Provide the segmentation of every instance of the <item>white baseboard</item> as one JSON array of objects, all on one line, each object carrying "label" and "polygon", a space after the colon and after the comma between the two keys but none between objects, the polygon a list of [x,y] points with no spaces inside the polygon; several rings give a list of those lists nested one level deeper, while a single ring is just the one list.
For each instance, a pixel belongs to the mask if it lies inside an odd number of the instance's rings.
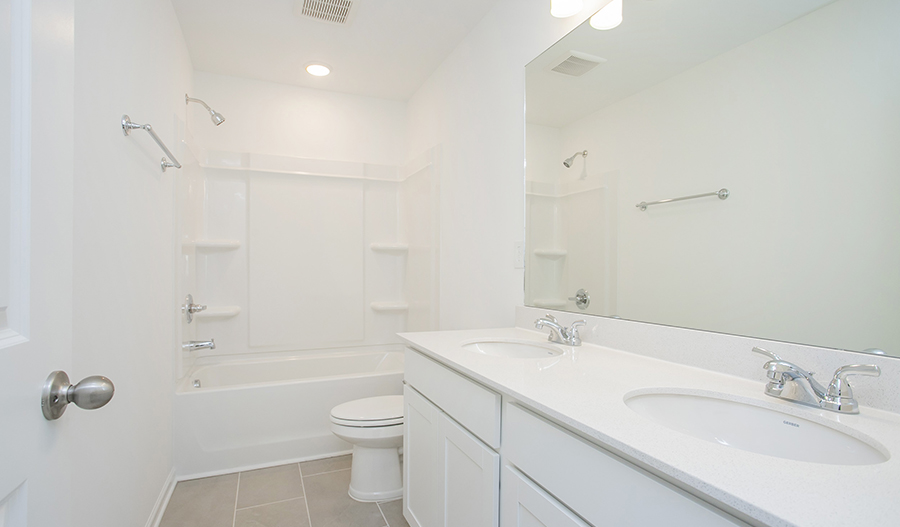
[{"label": "white baseboard", "polygon": [[146,527],[158,527],[160,523],[165,510],[177,483],[175,476],[174,466],[169,474],[147,521]]},{"label": "white baseboard", "polygon": [[309,456],[281,460],[257,464],[245,465],[226,469],[178,475],[177,481],[184,481],[248,471],[253,470],[296,463],[324,459],[352,454],[352,449]]}]

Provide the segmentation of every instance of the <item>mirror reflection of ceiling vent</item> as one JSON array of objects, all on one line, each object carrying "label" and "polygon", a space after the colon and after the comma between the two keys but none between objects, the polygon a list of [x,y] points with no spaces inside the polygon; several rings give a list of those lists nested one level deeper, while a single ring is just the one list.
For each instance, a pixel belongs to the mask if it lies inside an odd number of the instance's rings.
[{"label": "mirror reflection of ceiling vent", "polygon": [[295,0],[293,11],[295,15],[324,22],[340,25],[346,25],[350,22],[351,16],[355,10],[356,0]]},{"label": "mirror reflection of ceiling vent", "polygon": [[563,74],[571,76],[579,76],[583,75],[598,65],[607,61],[606,59],[578,51],[570,51],[558,60],[550,70]]}]

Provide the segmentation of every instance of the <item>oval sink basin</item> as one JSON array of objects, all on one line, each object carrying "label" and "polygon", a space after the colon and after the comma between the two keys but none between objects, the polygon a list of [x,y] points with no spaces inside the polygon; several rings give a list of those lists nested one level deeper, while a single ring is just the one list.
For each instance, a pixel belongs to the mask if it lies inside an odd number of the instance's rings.
[{"label": "oval sink basin", "polygon": [[874,446],[835,428],[757,405],[707,396],[672,393],[643,393],[625,397],[625,404],[642,416],[671,429],[707,441],[747,451],[785,459],[835,465],[864,465],[882,463],[890,457]]},{"label": "oval sink basin", "polygon": [[502,339],[487,339],[485,340],[473,341],[462,344],[462,348],[479,354],[510,358],[535,359],[540,359],[562,355],[562,350],[550,344],[524,340]]}]

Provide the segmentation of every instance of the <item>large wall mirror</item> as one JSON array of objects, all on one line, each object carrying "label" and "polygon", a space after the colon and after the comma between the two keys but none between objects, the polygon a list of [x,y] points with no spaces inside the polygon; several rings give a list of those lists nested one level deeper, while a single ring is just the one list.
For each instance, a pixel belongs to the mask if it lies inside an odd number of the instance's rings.
[{"label": "large wall mirror", "polygon": [[[527,305],[842,349],[900,356],[900,4],[897,0],[755,0],[747,2],[712,0],[624,0],[624,21],[616,29],[601,31],[583,23],[526,67]],[[706,194],[702,197],[659,203],[652,202]]]}]

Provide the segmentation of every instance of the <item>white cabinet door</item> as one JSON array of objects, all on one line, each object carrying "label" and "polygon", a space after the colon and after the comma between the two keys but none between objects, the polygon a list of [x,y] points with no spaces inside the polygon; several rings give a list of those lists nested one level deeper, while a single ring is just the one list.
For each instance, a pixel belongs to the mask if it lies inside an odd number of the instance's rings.
[{"label": "white cabinet door", "polygon": [[437,527],[441,518],[440,503],[440,490],[438,485],[439,453],[439,410],[416,391],[408,386],[404,386],[404,479],[403,500],[404,516],[411,527]]},{"label": "white cabinet door", "polygon": [[500,456],[442,412],[439,417],[440,463],[439,477],[442,502],[440,506],[443,516],[440,527],[497,527],[499,523],[499,483]]},{"label": "white cabinet door", "polygon": [[513,468],[506,466],[503,470],[501,515],[502,521],[502,527],[589,527],[587,524],[526,477]]}]

